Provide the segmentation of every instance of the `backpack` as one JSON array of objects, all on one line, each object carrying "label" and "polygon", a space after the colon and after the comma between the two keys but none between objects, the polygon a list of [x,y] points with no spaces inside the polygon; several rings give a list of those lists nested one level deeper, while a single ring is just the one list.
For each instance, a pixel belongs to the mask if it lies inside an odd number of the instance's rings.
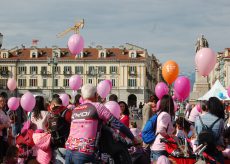
[{"label": "backpack", "polygon": [[199,119],[200,121],[202,126],[202,130],[201,131],[198,135],[198,144],[201,145],[199,144],[207,145],[207,147],[205,151],[205,152],[209,153],[207,152],[212,152],[216,150],[216,144],[217,138],[215,136],[213,131],[212,130],[213,126],[221,119],[219,118],[212,123],[209,127],[203,123],[203,122],[200,116],[199,115]]},{"label": "backpack", "polygon": [[51,113],[51,114],[48,121],[48,130],[50,131],[51,135],[51,147],[54,148],[64,147],[69,134],[70,128],[70,123],[65,120],[65,116],[66,112],[70,109],[65,109],[65,110],[58,114]]},{"label": "backpack", "polygon": [[142,131],[142,139],[144,143],[149,144],[153,143],[155,140],[158,134],[156,134],[157,119],[158,115],[159,114],[154,114],[146,123]]}]

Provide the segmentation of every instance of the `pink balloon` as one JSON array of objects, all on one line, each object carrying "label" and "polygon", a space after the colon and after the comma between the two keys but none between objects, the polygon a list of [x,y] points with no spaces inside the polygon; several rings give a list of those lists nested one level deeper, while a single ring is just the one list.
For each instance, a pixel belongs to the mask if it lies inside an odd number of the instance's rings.
[{"label": "pink balloon", "polygon": [[118,119],[119,119],[120,115],[121,112],[120,107],[118,103],[114,101],[109,101],[104,104],[107,109],[109,109],[110,112]]},{"label": "pink balloon", "polygon": [[15,97],[11,97],[8,101],[7,104],[9,108],[9,109],[14,111],[18,109],[19,105],[19,99]]},{"label": "pink balloon", "polygon": [[112,84],[111,80],[104,80],[108,82],[110,86],[110,90],[112,90]]},{"label": "pink balloon", "polygon": [[196,54],[195,59],[196,66],[200,75],[204,76],[208,76],[209,74],[215,66],[216,62],[216,55],[214,51],[212,49],[208,48],[204,48],[200,49]]},{"label": "pink balloon", "polygon": [[31,92],[26,92],[21,98],[20,102],[23,109],[28,112],[31,112],[35,106],[36,102],[35,98]]},{"label": "pink balloon", "polygon": [[16,89],[17,83],[15,79],[11,78],[9,78],[7,82],[7,86],[10,91],[14,91]]},{"label": "pink balloon", "polygon": [[82,83],[82,79],[81,76],[77,75],[75,75],[71,76],[71,78],[69,80],[69,87],[73,90],[77,90],[81,87]]},{"label": "pink balloon", "polygon": [[227,90],[228,95],[230,98],[230,85]]},{"label": "pink balloon", "polygon": [[80,97],[79,102],[80,104],[84,103],[84,101],[82,97]]},{"label": "pink balloon", "polygon": [[156,95],[160,100],[164,95],[168,94],[168,92],[169,90],[167,85],[163,82],[160,82],[156,85],[155,90]]},{"label": "pink balloon", "polygon": [[176,100],[176,96],[174,94],[172,97],[173,100]]},{"label": "pink balloon", "polygon": [[178,100],[183,101],[189,96],[190,92],[190,82],[189,78],[188,78],[184,76],[182,76],[178,77],[175,81],[174,86],[175,95],[177,95]]},{"label": "pink balloon", "polygon": [[162,100],[158,100],[157,104],[156,105],[158,111],[160,108],[160,101]]},{"label": "pink balloon", "polygon": [[202,112],[200,104],[197,104],[196,107],[197,110],[200,114]]},{"label": "pink balloon", "polygon": [[60,98],[62,101],[62,105],[67,107],[69,103],[69,96],[66,94],[62,94],[61,93]]},{"label": "pink balloon", "polygon": [[71,36],[68,41],[68,46],[69,50],[74,56],[77,55],[82,51],[83,51],[84,45],[84,41],[83,37],[78,34],[75,34]]},{"label": "pink balloon", "polygon": [[100,82],[97,87],[97,92],[100,96],[102,98],[106,98],[106,97],[109,93],[111,90],[110,84],[106,81],[108,80],[104,80]]}]

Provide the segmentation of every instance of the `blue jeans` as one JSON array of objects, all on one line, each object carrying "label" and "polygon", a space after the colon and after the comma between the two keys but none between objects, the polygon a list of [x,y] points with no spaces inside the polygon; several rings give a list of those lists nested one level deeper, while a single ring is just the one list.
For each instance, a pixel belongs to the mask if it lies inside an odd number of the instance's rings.
[{"label": "blue jeans", "polygon": [[152,161],[157,161],[158,158],[162,155],[168,156],[168,153],[164,150],[155,151],[151,150],[151,156],[150,154],[151,160]]},{"label": "blue jeans", "polygon": [[56,148],[58,149],[53,149],[52,156],[53,156],[53,160],[52,158],[54,164],[64,164],[65,163],[66,149],[64,148]]},{"label": "blue jeans", "polygon": [[93,153],[93,155],[89,155],[82,153],[76,151],[66,150],[65,163],[68,164],[81,164],[90,163],[94,163],[95,161],[95,157]]}]

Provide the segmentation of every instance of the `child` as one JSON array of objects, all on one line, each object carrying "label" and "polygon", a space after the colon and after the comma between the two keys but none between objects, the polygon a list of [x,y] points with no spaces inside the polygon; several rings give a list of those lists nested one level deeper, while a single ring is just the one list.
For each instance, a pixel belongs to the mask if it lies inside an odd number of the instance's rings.
[{"label": "child", "polygon": [[190,130],[190,125],[189,121],[188,121],[184,118],[183,117],[179,117],[176,121],[176,136],[179,138],[188,138],[188,134]]},{"label": "child", "polygon": [[140,138],[141,131],[139,131],[141,130],[137,128],[137,126],[136,122],[131,122],[130,125],[130,130],[134,136],[135,137]]}]

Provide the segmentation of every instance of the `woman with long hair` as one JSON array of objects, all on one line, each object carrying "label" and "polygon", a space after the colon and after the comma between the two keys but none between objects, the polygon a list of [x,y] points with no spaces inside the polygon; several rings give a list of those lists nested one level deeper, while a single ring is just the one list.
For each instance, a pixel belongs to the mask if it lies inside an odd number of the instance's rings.
[{"label": "woman with long hair", "polygon": [[[224,143],[223,139],[224,125],[224,108],[221,102],[218,98],[214,97],[211,97],[207,102],[207,112],[199,116],[199,117],[195,122],[195,127],[197,139],[199,144],[201,144],[204,139],[206,143],[207,141],[207,147],[205,151],[211,156],[215,158],[215,160],[221,163],[222,164],[224,161],[223,154],[222,156],[221,150],[223,147]],[[214,139],[210,136],[204,137],[201,136],[203,128],[202,123],[203,121],[203,124],[209,127],[212,125],[212,128],[211,128]]]},{"label": "woman with long hair", "polygon": [[168,154],[166,151],[165,143],[161,143],[160,140],[162,138],[170,138],[174,131],[173,122],[172,124],[172,119],[175,115],[174,108],[174,103],[172,97],[168,95],[164,95],[161,100],[160,103],[158,114],[156,132],[156,134],[158,134],[154,142],[150,145],[151,153],[151,162],[156,162],[159,157],[163,155],[168,156]]},{"label": "woman with long hair", "polygon": [[125,125],[128,127],[129,127],[129,116],[130,112],[129,111],[128,106],[124,101],[120,101],[118,104],[120,105],[121,114],[120,117],[120,121]]},{"label": "woman with long hair", "polygon": [[46,131],[46,126],[48,119],[47,121],[48,111],[46,110],[44,97],[40,96],[36,96],[35,99],[36,99],[36,103],[31,115],[31,121],[33,124],[32,129],[34,130],[41,129],[45,131]]}]

